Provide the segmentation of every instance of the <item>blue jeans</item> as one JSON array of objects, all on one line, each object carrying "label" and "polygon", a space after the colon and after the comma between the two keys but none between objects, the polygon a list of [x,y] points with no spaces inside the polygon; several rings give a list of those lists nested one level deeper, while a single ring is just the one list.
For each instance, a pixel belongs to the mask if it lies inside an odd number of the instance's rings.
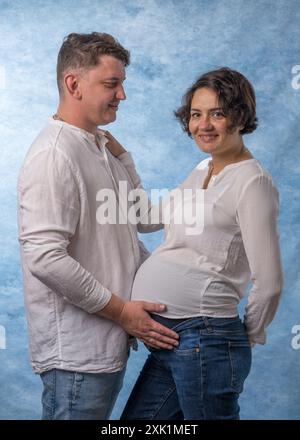
[{"label": "blue jeans", "polygon": [[122,420],[138,419],[155,420],[226,420],[239,419],[239,411],[238,398],[243,389],[244,382],[249,373],[251,365],[251,349],[244,325],[238,317],[226,318],[197,317],[185,320],[172,328],[180,335],[180,345],[172,350],[154,349],[148,347],[151,352],[143,368],[131,394],[121,417]]},{"label": "blue jeans", "polygon": [[44,386],[42,397],[42,405],[43,407],[42,420],[103,420],[108,419],[110,415],[119,392],[122,387],[125,369],[114,373],[85,373],[54,369],[45,372],[40,375]]}]

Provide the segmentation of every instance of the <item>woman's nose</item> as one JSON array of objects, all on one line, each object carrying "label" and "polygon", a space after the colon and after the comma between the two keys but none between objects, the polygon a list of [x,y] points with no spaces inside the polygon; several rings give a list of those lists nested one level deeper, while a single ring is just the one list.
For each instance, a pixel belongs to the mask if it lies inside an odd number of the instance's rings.
[{"label": "woman's nose", "polygon": [[201,115],[200,119],[199,117],[198,125],[199,129],[204,130],[209,130],[213,128],[210,117],[210,115]]}]

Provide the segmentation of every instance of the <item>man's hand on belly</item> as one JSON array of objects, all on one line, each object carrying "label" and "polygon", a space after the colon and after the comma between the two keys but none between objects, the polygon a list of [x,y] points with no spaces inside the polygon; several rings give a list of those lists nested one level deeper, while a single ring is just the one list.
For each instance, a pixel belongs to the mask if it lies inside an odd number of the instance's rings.
[{"label": "man's hand on belly", "polygon": [[161,312],[165,310],[165,306],[160,304],[152,303],[144,301],[131,301],[125,303],[121,313],[119,323],[128,333],[136,337],[148,345],[155,348],[172,349],[178,345],[179,336],[173,331],[155,321],[150,317],[149,312]]},{"label": "man's hand on belly", "polygon": [[132,301],[124,302],[121,298],[116,295],[112,294],[111,299],[107,305],[97,313],[98,316],[105,317],[114,321],[121,325],[127,333],[138,338],[146,344],[154,348],[171,349],[178,345],[179,336],[173,331],[155,321],[151,318],[149,313],[156,312],[161,312],[165,310],[165,305],[142,301]]}]

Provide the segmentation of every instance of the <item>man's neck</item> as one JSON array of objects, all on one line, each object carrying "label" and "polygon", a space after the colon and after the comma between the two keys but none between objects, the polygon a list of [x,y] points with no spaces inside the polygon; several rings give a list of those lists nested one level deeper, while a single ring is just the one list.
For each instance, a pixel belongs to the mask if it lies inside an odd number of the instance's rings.
[{"label": "man's neck", "polygon": [[92,134],[96,135],[98,127],[87,123],[79,114],[74,113],[74,111],[71,112],[66,108],[60,105],[57,110],[56,115],[55,113],[54,118],[62,121],[77,127],[86,131]]}]

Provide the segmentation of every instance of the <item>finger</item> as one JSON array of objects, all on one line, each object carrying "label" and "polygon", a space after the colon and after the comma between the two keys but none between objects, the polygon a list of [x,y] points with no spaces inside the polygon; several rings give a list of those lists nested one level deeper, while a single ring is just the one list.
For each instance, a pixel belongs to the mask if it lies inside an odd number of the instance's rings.
[{"label": "finger", "polygon": [[151,318],[149,318],[149,330],[163,336],[166,336],[172,339],[179,339],[179,335],[177,333],[170,329],[166,327],[161,324],[157,323],[156,321]]},{"label": "finger", "polygon": [[164,349],[171,350],[175,347],[174,346],[153,338],[144,338],[145,344],[153,348],[160,349]]},{"label": "finger", "polygon": [[159,341],[157,341],[156,344],[156,348],[171,350],[175,349],[174,348],[174,345],[167,344],[163,342]]},{"label": "finger", "polygon": [[116,141],[116,140],[112,134],[108,131],[106,131],[106,136],[112,141]]},{"label": "finger", "polygon": [[166,310],[166,306],[163,304],[154,303],[145,301],[144,302],[143,300],[142,305],[144,309],[145,310],[149,312],[161,312]]},{"label": "finger", "polygon": [[108,138],[108,141],[106,145],[107,145],[109,146],[113,141],[111,134],[107,131],[103,131],[105,132],[103,133],[106,138],[107,140]]},{"label": "finger", "polygon": [[157,344],[158,343],[164,343],[168,345],[174,346],[178,346],[179,344],[178,339],[172,338],[162,335],[159,333],[151,331],[149,334],[151,338],[155,340]]}]

